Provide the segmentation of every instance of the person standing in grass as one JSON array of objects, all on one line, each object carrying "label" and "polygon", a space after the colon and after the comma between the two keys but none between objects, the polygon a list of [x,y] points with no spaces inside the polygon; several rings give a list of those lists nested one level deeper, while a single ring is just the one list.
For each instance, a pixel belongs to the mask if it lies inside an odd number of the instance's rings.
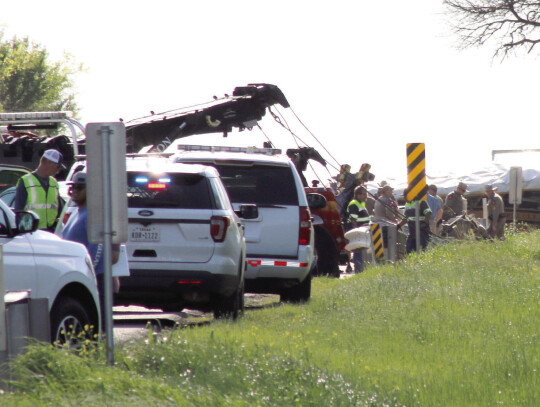
[{"label": "person standing in grass", "polygon": [[488,231],[488,235],[492,238],[496,237],[500,240],[505,240],[504,232],[504,228],[506,221],[506,215],[504,211],[504,203],[502,197],[495,192],[498,188],[491,185],[485,185],[485,193],[488,199],[488,218],[489,222]]},{"label": "person standing in grass", "polygon": [[404,196],[407,200],[405,207],[404,215],[406,216],[409,233],[406,244],[406,250],[408,254],[417,249],[416,232],[416,207],[419,203],[419,232],[420,240],[419,244],[422,249],[426,249],[429,239],[430,227],[429,225],[432,212],[426,200],[420,201],[408,201],[407,195],[408,189],[407,187],[404,191]]},{"label": "person standing in grass", "polygon": [[[447,220],[452,217],[461,215],[466,214],[466,207],[467,201],[464,195],[468,190],[468,186],[463,182],[459,182],[458,185],[454,191],[449,193],[446,198],[443,209],[445,218]],[[445,213],[449,212],[449,214]]]},{"label": "person standing in grass", "polygon": [[427,202],[432,212],[433,216],[430,220],[430,229],[432,233],[436,235],[440,235],[440,230],[441,228],[438,224],[442,218],[443,214],[443,209],[442,211],[443,203],[442,199],[437,194],[437,186],[433,184],[428,186]]}]

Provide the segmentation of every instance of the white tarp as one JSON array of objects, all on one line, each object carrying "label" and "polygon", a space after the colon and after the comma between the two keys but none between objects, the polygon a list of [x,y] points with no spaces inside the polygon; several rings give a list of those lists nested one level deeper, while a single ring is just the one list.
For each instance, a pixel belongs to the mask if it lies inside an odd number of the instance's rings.
[{"label": "white tarp", "polygon": [[[482,194],[486,185],[491,184],[498,188],[498,192],[509,192],[509,175],[511,166],[522,166],[523,190],[540,190],[540,162],[535,166],[523,164],[524,165],[511,165],[495,162],[476,171],[467,174],[449,173],[445,175],[435,176],[426,175],[427,184],[435,184],[438,189],[438,195],[444,196],[456,189],[458,183],[463,182],[467,184],[469,189],[467,194]],[[403,189],[407,186],[406,180],[399,180],[388,178],[385,181],[394,188],[394,195],[397,198],[402,196]],[[370,192],[375,193],[381,181],[368,183],[368,188]]]}]

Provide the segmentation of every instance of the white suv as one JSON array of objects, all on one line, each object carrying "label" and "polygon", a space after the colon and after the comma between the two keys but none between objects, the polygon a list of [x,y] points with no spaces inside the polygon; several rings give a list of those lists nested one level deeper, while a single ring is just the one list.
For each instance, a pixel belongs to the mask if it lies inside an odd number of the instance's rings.
[{"label": "white suv", "polygon": [[21,211],[16,214],[0,199],[0,243],[3,249],[4,282],[6,292],[30,291],[30,298],[47,298],[50,317],[51,341],[63,343],[80,340],[80,335],[92,334],[85,330],[85,326],[94,326],[94,334],[99,331],[100,321],[99,302],[96,281],[93,268],[85,246],[78,243],[63,240],[51,233],[37,229],[39,218],[34,213]]},{"label": "white suv", "polygon": [[314,257],[314,235],[310,212],[302,183],[297,171],[291,160],[277,149],[271,149],[185,145],[178,145],[178,152],[170,159],[177,163],[198,163],[215,167],[219,173],[235,209],[240,210],[241,205],[248,204],[256,205],[259,214],[256,218],[244,220],[247,249],[246,291],[252,292],[281,294],[281,301],[298,302],[308,301],[311,294],[311,270]]},{"label": "white suv", "polygon": [[[216,317],[236,317],[244,311],[244,281],[246,248],[242,224],[233,209],[218,173],[214,168],[200,165],[178,165],[165,158],[129,157],[126,162],[128,190],[129,239],[126,245],[131,276],[120,278],[120,290],[115,296],[115,305],[139,305],[167,310],[181,310],[185,307],[213,311]],[[249,217],[253,209],[248,206],[244,216]]]}]

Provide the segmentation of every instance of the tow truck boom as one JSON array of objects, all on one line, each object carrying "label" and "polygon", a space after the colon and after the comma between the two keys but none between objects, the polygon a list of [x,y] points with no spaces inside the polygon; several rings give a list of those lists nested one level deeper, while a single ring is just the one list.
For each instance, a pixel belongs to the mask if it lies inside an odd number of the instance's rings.
[{"label": "tow truck boom", "polygon": [[234,128],[244,129],[254,127],[265,114],[266,109],[277,103],[286,108],[290,106],[282,91],[275,85],[258,83],[235,88],[232,95],[221,99],[217,99],[211,105],[194,110],[160,115],[152,115],[126,123],[126,134],[129,148],[133,153],[149,145],[155,146],[152,151],[159,151],[164,149],[176,139],[198,134],[217,133],[223,133],[225,137]]}]

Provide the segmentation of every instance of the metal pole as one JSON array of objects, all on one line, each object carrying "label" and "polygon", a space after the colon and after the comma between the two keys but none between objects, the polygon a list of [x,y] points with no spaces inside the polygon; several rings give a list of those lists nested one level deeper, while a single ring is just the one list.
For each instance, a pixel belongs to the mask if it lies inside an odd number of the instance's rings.
[{"label": "metal pole", "polygon": [[111,188],[110,175],[111,171],[110,154],[109,148],[110,144],[110,137],[113,133],[112,129],[108,126],[102,126],[98,133],[102,138],[101,142],[103,166],[102,176],[103,190],[103,225],[104,265],[104,309],[103,311],[105,320],[106,342],[107,362],[110,367],[114,364],[113,318],[112,313],[113,298],[112,287],[112,219]]},{"label": "metal pole", "polygon": [[6,330],[5,307],[5,298],[4,300],[5,292],[4,274],[3,259],[3,244],[0,244],[0,352],[7,352],[7,334]]},{"label": "metal pole", "polygon": [[371,223],[369,224],[369,228],[371,247],[371,251],[372,263],[375,264],[376,264],[376,259],[374,246],[372,229],[371,228]]},{"label": "metal pole", "polygon": [[419,252],[420,250],[420,219],[419,221],[420,213],[420,201],[416,201],[415,206],[415,229],[416,247],[416,251]]},{"label": "metal pole", "polygon": [[517,205],[516,202],[514,202],[513,207],[513,233],[515,236],[516,232],[516,209]]}]

